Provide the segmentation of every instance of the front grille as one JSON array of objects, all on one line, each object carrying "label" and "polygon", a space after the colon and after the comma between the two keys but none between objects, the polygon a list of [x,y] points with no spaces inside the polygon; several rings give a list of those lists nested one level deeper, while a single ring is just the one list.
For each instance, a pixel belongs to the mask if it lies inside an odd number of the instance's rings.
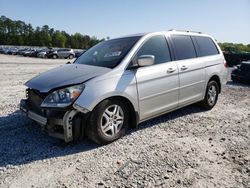
[{"label": "front grille", "polygon": [[44,99],[45,99],[46,95],[47,94],[40,93],[39,91],[32,89],[27,89],[27,98],[29,109],[34,112],[39,114],[40,115],[45,116],[44,111],[40,106]]}]

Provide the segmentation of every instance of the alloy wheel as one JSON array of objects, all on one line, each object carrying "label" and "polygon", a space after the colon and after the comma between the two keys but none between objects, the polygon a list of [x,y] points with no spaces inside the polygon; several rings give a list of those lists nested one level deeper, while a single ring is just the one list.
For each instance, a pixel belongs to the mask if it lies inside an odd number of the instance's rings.
[{"label": "alloy wheel", "polygon": [[207,96],[208,98],[208,102],[211,106],[214,105],[215,101],[216,102],[217,95],[217,91],[215,86],[213,85],[212,84],[209,88],[208,92],[208,96]]},{"label": "alloy wheel", "polygon": [[118,105],[114,104],[116,105],[112,105],[106,108],[102,116],[101,121],[101,130],[105,136],[110,137],[114,137],[118,134],[122,127],[124,122],[124,114],[122,108]]}]

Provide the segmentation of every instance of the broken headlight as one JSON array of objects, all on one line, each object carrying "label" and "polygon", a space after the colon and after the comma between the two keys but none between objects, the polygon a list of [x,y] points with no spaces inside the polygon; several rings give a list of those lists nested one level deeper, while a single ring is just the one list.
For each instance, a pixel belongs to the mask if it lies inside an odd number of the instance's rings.
[{"label": "broken headlight", "polygon": [[81,93],[84,89],[84,84],[79,84],[81,85],[77,85],[61,89],[55,91],[48,95],[44,100],[41,105],[41,107],[57,107],[61,108],[66,107],[70,105],[79,97]]}]

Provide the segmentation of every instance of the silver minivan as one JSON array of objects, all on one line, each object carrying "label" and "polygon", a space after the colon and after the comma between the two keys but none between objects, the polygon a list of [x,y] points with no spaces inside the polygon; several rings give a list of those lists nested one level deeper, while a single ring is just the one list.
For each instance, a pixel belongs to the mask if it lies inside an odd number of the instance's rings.
[{"label": "silver minivan", "polygon": [[196,32],[182,31],[173,31],[157,32],[131,35],[102,42],[89,49],[71,64],[66,64],[39,75],[27,82],[26,99],[21,100],[20,108],[27,116],[40,124],[50,135],[63,139],[67,142],[80,139],[86,136],[97,143],[109,143],[123,136],[128,128],[134,127],[146,120],[191,104],[199,102],[207,110],[212,109],[216,103],[222,87],[226,82],[227,72],[225,59],[218,45],[211,36]]}]

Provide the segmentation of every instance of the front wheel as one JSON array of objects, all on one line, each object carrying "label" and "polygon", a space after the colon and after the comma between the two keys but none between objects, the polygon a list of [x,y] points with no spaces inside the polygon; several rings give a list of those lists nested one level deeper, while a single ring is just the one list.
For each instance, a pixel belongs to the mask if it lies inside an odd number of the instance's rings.
[{"label": "front wheel", "polygon": [[123,136],[127,130],[129,118],[129,114],[128,110],[126,106],[122,101],[118,100],[113,100],[107,99],[102,102],[93,110],[91,116],[90,114],[89,124],[87,130],[87,135],[90,139],[99,144],[106,144],[116,140]]},{"label": "front wheel", "polygon": [[211,110],[215,105],[217,103],[219,92],[219,87],[217,82],[212,80],[212,81],[209,82],[207,86],[205,97],[204,98],[202,102],[201,100],[201,105],[207,110]]}]

